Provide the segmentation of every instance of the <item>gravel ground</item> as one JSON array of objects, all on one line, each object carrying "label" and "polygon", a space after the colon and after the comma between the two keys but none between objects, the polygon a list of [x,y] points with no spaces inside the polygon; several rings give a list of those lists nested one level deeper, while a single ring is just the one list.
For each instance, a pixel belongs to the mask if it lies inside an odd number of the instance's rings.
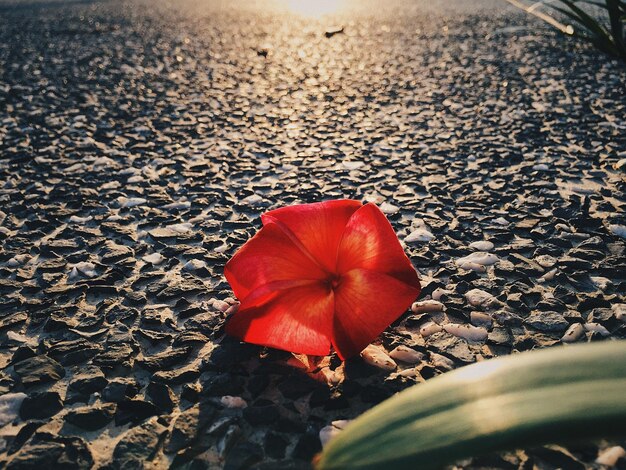
[{"label": "gravel ground", "polygon": [[[477,360],[564,343],[626,338],[625,178],[617,163],[626,156],[626,68],[574,41],[559,38],[541,24],[498,1],[364,2],[322,17],[313,17],[299,1],[234,7],[214,2],[0,2],[0,467],[13,468],[163,468],[307,468],[333,421],[350,419],[405,387]],[[423,280],[423,298],[370,347],[366,359],[307,358],[239,343],[223,336],[224,320],[234,300],[222,275],[224,263],[260,226],[259,215],[270,207],[344,197],[375,201],[386,212]],[[608,449],[619,458],[622,441],[563,448],[551,446],[461,462],[464,468],[586,468]],[[379,368],[371,357],[394,358]]]}]

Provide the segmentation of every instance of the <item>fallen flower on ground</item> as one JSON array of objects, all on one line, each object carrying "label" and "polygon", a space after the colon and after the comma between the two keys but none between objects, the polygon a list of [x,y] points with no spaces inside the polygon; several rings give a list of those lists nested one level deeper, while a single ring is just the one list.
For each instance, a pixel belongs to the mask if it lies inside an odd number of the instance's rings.
[{"label": "fallen flower on ground", "polygon": [[225,275],[241,304],[237,312],[228,319],[226,332],[247,342],[310,355],[328,355],[331,345],[342,360],[356,355],[407,309],[419,294],[420,286],[417,274],[403,250],[393,229],[383,213],[373,203],[365,204],[352,200],[336,200],[317,203],[290,206],[266,212],[262,217],[263,228],[241,248],[225,266]]}]

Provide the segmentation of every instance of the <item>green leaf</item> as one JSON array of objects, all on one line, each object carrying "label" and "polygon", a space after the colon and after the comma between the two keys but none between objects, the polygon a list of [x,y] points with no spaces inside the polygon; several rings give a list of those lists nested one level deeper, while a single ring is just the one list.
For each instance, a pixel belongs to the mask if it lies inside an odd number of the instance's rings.
[{"label": "green leaf", "polygon": [[561,23],[555,19],[551,16],[539,11],[535,8],[538,4],[542,4],[544,2],[540,2],[529,7],[517,0],[505,0],[509,3],[518,8],[523,10],[528,13],[541,19],[545,22],[551,25],[559,30],[565,34],[571,35],[574,33],[572,27]]},{"label": "green leaf", "polygon": [[626,44],[624,40],[624,31],[622,23],[620,20],[621,15],[620,6],[620,0],[606,0],[606,5],[608,10],[612,36],[620,55],[624,58],[626,58]]},{"label": "green leaf", "polygon": [[447,373],[404,391],[368,411],[349,425],[327,445],[317,464],[318,470],[351,469],[433,469],[452,464],[462,458],[501,450],[582,439],[626,435],[626,340],[554,348],[518,354],[482,362]]}]

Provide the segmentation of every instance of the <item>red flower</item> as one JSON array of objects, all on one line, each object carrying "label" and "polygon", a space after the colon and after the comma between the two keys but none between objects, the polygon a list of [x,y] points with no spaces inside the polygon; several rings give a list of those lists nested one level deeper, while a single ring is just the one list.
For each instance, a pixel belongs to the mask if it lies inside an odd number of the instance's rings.
[{"label": "red flower", "polygon": [[240,309],[228,320],[226,332],[248,342],[311,355],[328,355],[331,343],[341,359],[356,355],[407,309],[421,291],[417,274],[403,250],[390,224],[380,210],[373,204],[363,205],[355,200],[337,200],[318,203],[291,206],[270,211],[262,216],[263,228],[240,249],[226,265],[225,275],[235,294],[241,301]]}]

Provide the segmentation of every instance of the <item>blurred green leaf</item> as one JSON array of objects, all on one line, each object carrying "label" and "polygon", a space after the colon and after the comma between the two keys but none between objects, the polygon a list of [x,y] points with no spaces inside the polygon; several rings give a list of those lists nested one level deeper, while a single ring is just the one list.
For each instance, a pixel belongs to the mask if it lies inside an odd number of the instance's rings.
[{"label": "blurred green leaf", "polygon": [[[528,6],[520,0],[505,0],[513,5],[539,18],[555,27],[563,33],[574,36],[592,43],[599,49],[609,54],[626,60],[626,40],[624,36],[624,15],[626,15],[626,0],[620,0],[569,0],[543,0]],[[565,25],[552,16],[540,11],[540,7],[547,7],[573,21],[575,25]],[[580,5],[602,9],[601,14],[595,17]],[[604,24],[608,18],[608,25]]]},{"label": "blurred green leaf", "polygon": [[317,464],[318,470],[347,469],[435,469],[467,457],[501,450],[581,439],[626,435],[626,340],[571,346],[524,353],[482,362],[450,372],[410,388],[373,408],[351,423],[326,447]]}]

